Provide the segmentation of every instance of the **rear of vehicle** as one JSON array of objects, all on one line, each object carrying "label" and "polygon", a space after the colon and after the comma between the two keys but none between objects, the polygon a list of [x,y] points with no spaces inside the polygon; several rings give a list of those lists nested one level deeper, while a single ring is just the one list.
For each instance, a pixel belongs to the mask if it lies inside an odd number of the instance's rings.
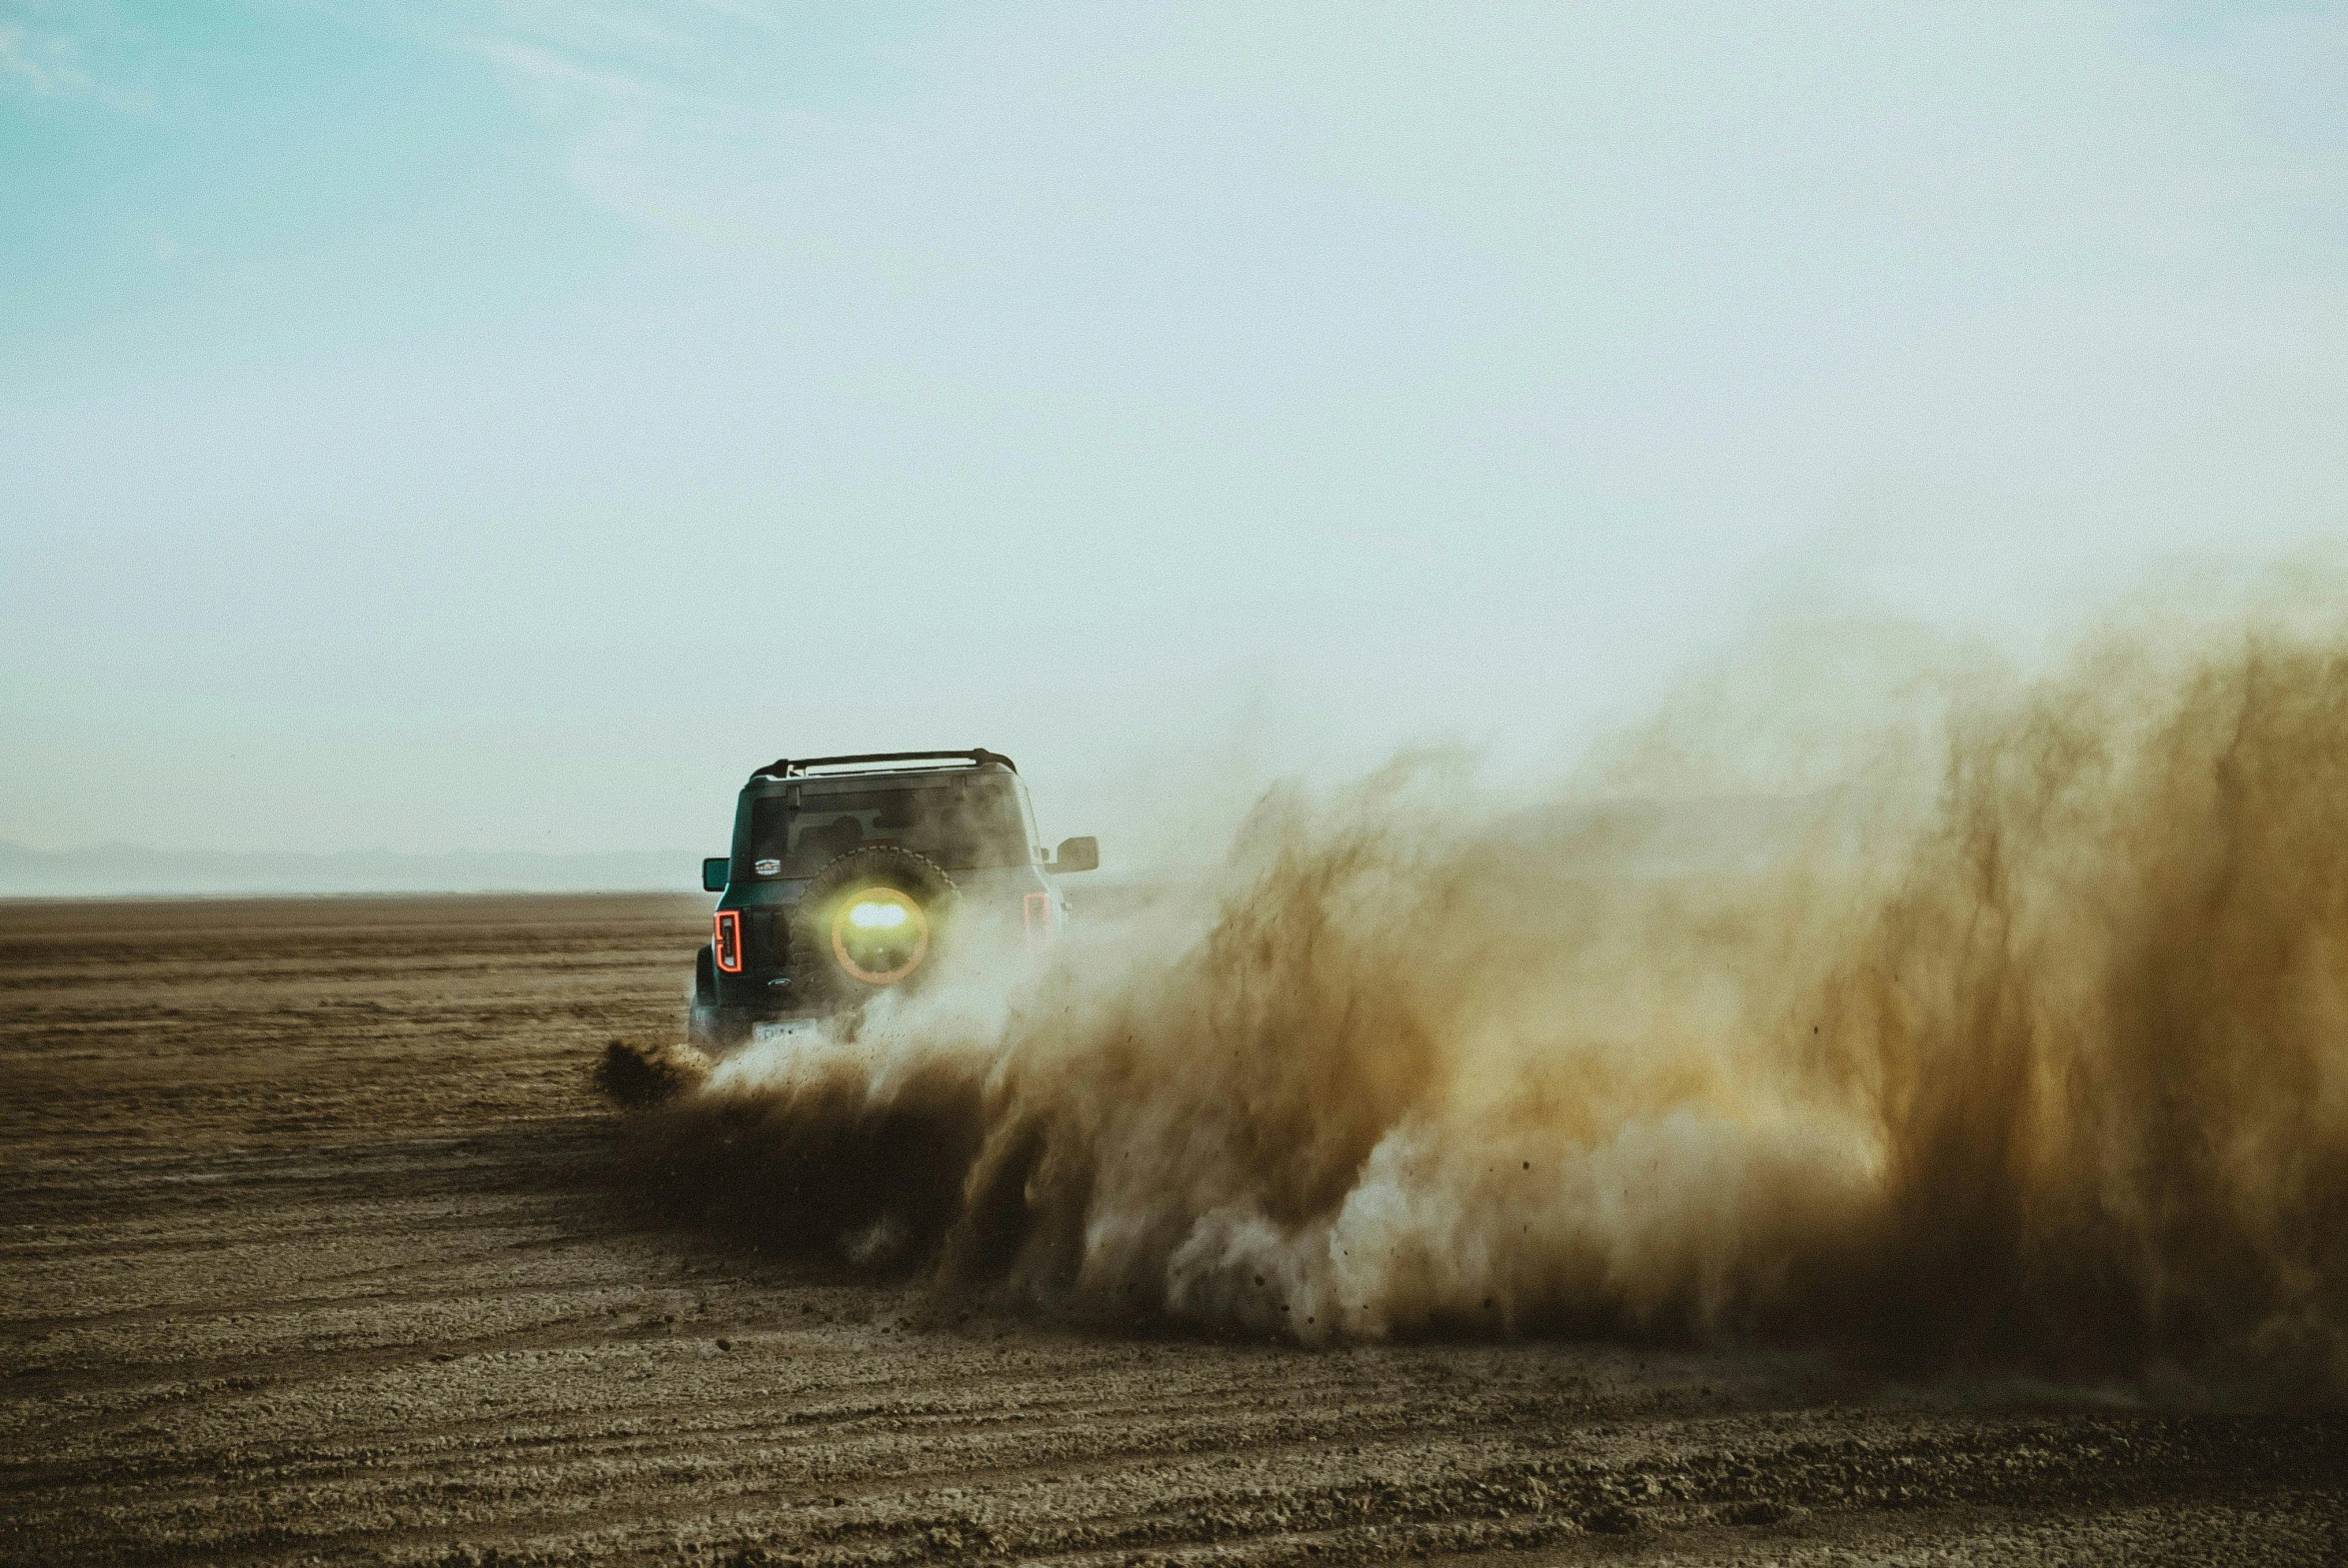
[{"label": "rear of vehicle", "polygon": [[705,861],[704,887],[721,892],[711,939],[698,956],[692,1009],[692,1037],[705,1048],[726,1050],[764,1031],[785,1032],[893,989],[926,983],[942,970],[1048,942],[1067,913],[1050,873],[1097,865],[1097,848],[1090,838],[1066,840],[1058,857],[1048,856],[1037,837],[1029,793],[1009,759],[983,751],[949,754],[905,754],[779,762],[755,773],[740,794],[730,855]]}]

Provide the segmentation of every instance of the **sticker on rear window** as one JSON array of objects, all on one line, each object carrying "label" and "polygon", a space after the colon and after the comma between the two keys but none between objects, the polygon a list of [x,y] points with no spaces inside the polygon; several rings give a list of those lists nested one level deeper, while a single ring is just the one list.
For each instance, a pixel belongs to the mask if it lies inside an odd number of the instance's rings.
[{"label": "sticker on rear window", "polygon": [[754,861],[754,870],[760,875],[772,875],[778,873],[781,868],[781,858],[763,858]]}]

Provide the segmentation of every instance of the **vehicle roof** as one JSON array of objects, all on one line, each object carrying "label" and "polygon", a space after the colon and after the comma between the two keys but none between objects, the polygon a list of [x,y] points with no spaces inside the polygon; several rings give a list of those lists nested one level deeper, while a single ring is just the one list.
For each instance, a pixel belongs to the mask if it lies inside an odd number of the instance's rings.
[{"label": "vehicle roof", "polygon": [[938,787],[947,787],[964,781],[979,777],[1007,780],[1016,787],[1024,787],[1016,776],[997,770],[927,770],[915,772],[868,774],[785,781],[762,778],[753,781],[753,786],[774,790],[786,785],[804,795],[820,795],[876,789]]},{"label": "vehicle roof", "polygon": [[1010,778],[1018,784],[1016,765],[1008,757],[981,749],[967,752],[880,754],[797,760],[784,758],[755,771],[745,788],[771,789],[787,784],[803,792],[828,793],[871,787],[933,785],[984,775]]}]

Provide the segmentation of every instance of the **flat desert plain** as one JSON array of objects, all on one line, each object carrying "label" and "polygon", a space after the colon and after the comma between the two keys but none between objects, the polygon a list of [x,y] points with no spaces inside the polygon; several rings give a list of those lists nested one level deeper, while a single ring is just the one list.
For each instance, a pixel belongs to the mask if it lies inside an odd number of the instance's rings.
[{"label": "flat desert plain", "polygon": [[833,1258],[779,1255],[692,1223],[626,1177],[627,1113],[598,1094],[592,1070],[609,1041],[673,1038],[706,901],[690,897],[490,897],[0,904],[0,1557],[11,1563],[1358,1562],[1474,1556],[1513,1562],[2348,1562],[2348,1417],[2230,1409],[2004,1381],[1920,1386],[1809,1356],[1596,1343],[1415,1343],[1312,1349],[938,1308],[915,1276],[864,1277]]}]

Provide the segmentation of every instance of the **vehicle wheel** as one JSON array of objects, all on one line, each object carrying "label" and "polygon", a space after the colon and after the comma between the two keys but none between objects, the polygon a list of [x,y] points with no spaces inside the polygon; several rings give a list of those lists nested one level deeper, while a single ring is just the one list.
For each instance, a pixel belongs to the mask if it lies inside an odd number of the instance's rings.
[{"label": "vehicle wheel", "polygon": [[710,944],[704,943],[697,954],[695,980],[688,1015],[688,1038],[692,1044],[706,1052],[720,1053],[737,1047],[749,1039],[752,1024],[740,1008],[728,1008],[718,1004],[714,951]]},{"label": "vehicle wheel", "polygon": [[951,875],[925,855],[893,845],[870,845],[851,850],[830,861],[811,879],[797,906],[791,929],[793,977],[837,1006],[852,1006],[883,991],[921,982],[934,972],[947,940],[958,889]]},{"label": "vehicle wheel", "polygon": [[696,1002],[689,1010],[688,1037],[693,1045],[709,1054],[721,1054],[737,1048],[749,1039],[752,1024],[735,1010]]}]

